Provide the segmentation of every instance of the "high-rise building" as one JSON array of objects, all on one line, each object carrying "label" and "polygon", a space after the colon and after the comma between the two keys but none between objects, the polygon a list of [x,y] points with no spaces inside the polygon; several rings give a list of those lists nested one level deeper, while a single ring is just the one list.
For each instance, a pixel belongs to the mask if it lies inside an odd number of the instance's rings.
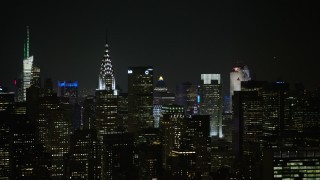
[{"label": "high-rise building", "polygon": [[185,111],[185,114],[188,116],[195,114],[196,109],[198,102],[198,86],[193,84],[189,82],[183,82],[185,83],[178,84],[176,87],[176,91],[175,96],[176,94],[176,100],[175,98],[176,104],[177,104],[184,107]]},{"label": "high-rise building", "polygon": [[120,128],[121,129],[126,132],[128,127],[127,128],[128,124],[128,93],[119,93],[118,100],[118,120]]},{"label": "high-rise building", "polygon": [[95,120],[96,124],[95,126],[98,132],[99,137],[102,138],[102,135],[106,134],[115,133],[119,131],[118,128],[119,127],[117,113],[118,106],[117,105],[117,95],[114,95],[113,91],[107,90],[98,90],[96,91],[95,104],[95,110],[96,118]]},{"label": "high-rise building", "polygon": [[16,95],[12,92],[8,92],[5,87],[0,86],[0,112],[2,112],[13,113],[14,111],[14,95]]},{"label": "high-rise building", "polygon": [[33,60],[34,60],[33,56],[30,56],[29,53],[29,28],[27,25],[27,37],[24,46],[24,51],[23,68],[23,72],[22,76],[23,81],[21,97],[18,98],[20,102],[21,101],[26,101],[26,89],[30,87],[33,76],[32,74],[33,64]]},{"label": "high-rise building", "polygon": [[122,133],[120,134],[110,134],[104,135],[103,140],[103,179],[111,179],[109,180],[116,179],[137,179],[137,172],[133,166],[134,152],[134,138],[133,134]]},{"label": "high-rise building", "polygon": [[111,59],[109,53],[109,47],[108,42],[106,39],[105,50],[105,51],[100,68],[99,79],[99,83],[98,90],[116,90],[115,83],[115,79],[114,77],[112,64]]},{"label": "high-rise building", "polygon": [[161,115],[162,116],[161,112],[162,108],[163,105],[167,105],[174,104],[175,100],[175,97],[174,93],[169,92],[167,87],[164,81],[162,76],[160,76],[154,89],[153,96],[153,110],[154,122],[154,126],[155,128],[159,128],[159,123]]},{"label": "high-rise building", "polygon": [[48,127],[49,127],[49,137],[49,141],[50,151],[52,154],[52,179],[60,179],[65,176],[64,175],[64,171],[65,167],[64,158],[67,153],[69,153],[70,147],[70,139],[72,124],[71,125],[72,120],[72,116],[71,107],[67,107],[65,106],[70,106],[69,104],[65,105],[59,104],[59,108],[50,112]]},{"label": "high-rise building", "polygon": [[84,130],[77,130],[71,135],[70,142],[71,146],[66,169],[66,177],[73,179],[92,179],[94,180],[101,179],[101,166],[102,168],[101,161],[101,149],[97,135],[96,131],[92,129],[88,129]]},{"label": "high-rise building", "polygon": [[69,101],[71,104],[75,104],[78,100],[78,81],[58,81],[58,97],[64,97],[69,98]]},{"label": "high-rise building", "polygon": [[162,160],[165,168],[167,165],[167,160],[169,155],[173,149],[177,149],[181,147],[183,139],[182,135],[185,131],[185,127],[186,125],[185,120],[184,109],[182,106],[176,105],[166,105],[162,107],[162,111],[163,117],[160,121],[160,131],[163,148],[163,158]]},{"label": "high-rise building", "polygon": [[96,121],[95,119],[96,126],[95,126],[98,132],[98,135],[101,141],[104,134],[108,134],[118,132],[119,125],[117,120],[118,98],[118,93],[115,87],[115,79],[113,73],[113,69],[109,53],[109,46],[107,41],[105,47],[105,52],[103,57],[100,69],[99,80],[99,86],[95,93],[95,105]]},{"label": "high-rise building", "polygon": [[32,74],[31,85],[36,87],[39,88],[41,87],[41,83],[40,72],[40,68],[33,65],[32,70]]},{"label": "high-rise building", "polygon": [[202,179],[200,178],[196,178],[196,152],[191,150],[186,149],[180,150],[181,149],[177,150],[173,150],[170,154],[168,158],[168,175],[167,179]]},{"label": "high-rise building", "polygon": [[221,75],[219,74],[201,74],[200,95],[200,115],[210,115],[210,136],[218,136],[221,138],[223,137],[222,130],[222,119],[223,107],[222,90]]},{"label": "high-rise building", "polygon": [[0,163],[0,179],[9,179],[10,171],[10,127],[10,116],[8,112],[4,111],[0,111]]},{"label": "high-rise building", "polygon": [[136,132],[143,128],[149,127],[153,127],[154,124],[152,112],[153,102],[153,68],[150,66],[146,66],[142,67],[129,67],[128,72],[128,116],[129,114],[128,128],[129,132]]},{"label": "high-rise building", "polygon": [[234,93],[233,110],[233,120],[235,124],[234,126],[233,145],[236,157],[238,161],[242,163],[241,165],[242,171],[246,178],[257,178],[260,174],[259,170],[261,165],[260,163],[263,132],[263,104],[262,97],[258,96],[258,91],[238,91]]},{"label": "high-rise building", "polygon": [[195,158],[196,166],[196,171],[197,177],[208,177],[209,175],[210,170],[209,163],[210,159],[208,155],[209,155],[210,151],[209,152],[210,144],[210,120],[211,120],[209,115],[194,115],[190,118],[186,119],[186,133],[185,135],[187,139],[187,145],[188,149],[191,149],[195,151],[196,155],[196,160]]},{"label": "high-rise building", "polygon": [[286,104],[285,100],[289,91],[289,84],[282,82],[277,82],[273,83],[262,81],[247,81],[241,83],[241,91],[254,91],[258,92],[258,96],[262,97],[263,115],[263,136],[275,136],[279,135],[284,128],[285,119],[287,118],[286,112],[288,112],[288,104]]},{"label": "high-rise building", "polygon": [[247,66],[237,66],[233,68],[232,69],[230,73],[230,111],[232,111],[232,98],[234,94],[234,91],[240,91],[241,89],[241,82],[243,81],[247,81],[251,80],[250,72]]},{"label": "high-rise building", "polygon": [[320,179],[320,151],[319,147],[295,148],[283,148],[275,150],[268,150],[264,152],[263,161],[264,166],[263,169],[263,176],[261,176],[264,180],[273,179]]},{"label": "high-rise building", "polygon": [[27,120],[26,115],[17,115],[11,116],[9,132],[10,132],[10,164],[11,166],[10,171],[11,177],[8,179],[48,179],[50,174],[49,172],[51,168],[51,154],[44,153],[42,146],[36,143],[35,132],[36,132],[35,125],[31,122]]},{"label": "high-rise building", "polygon": [[44,83],[44,87],[43,92],[44,90],[43,94],[44,92],[44,96],[51,95],[53,94],[53,82],[51,78],[46,78],[48,79],[45,79]]}]

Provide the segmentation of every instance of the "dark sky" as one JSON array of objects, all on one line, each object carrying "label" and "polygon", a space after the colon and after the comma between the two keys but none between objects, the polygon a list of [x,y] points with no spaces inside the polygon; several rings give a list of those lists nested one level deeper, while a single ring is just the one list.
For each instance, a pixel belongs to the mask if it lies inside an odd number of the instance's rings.
[{"label": "dark sky", "polygon": [[81,1],[65,2],[52,1],[51,3],[30,1],[21,3],[20,1],[6,2],[1,2],[1,24],[0,29],[1,51],[0,82],[8,87],[22,70],[23,47],[26,25],[30,25],[31,45],[31,53],[35,58],[35,64],[40,66],[43,79],[50,76],[55,83],[59,80],[79,80],[79,86],[94,89],[97,85],[99,67],[104,53],[105,32],[108,28],[108,36],[116,80],[123,89],[127,89],[127,66],[153,65],[156,77],[162,73],[167,84],[171,87],[178,83],[186,81],[197,82],[200,78],[200,73],[221,73],[225,84],[229,88],[229,72],[235,63],[240,61],[247,65],[258,80],[274,81],[279,77],[290,83],[303,82],[309,89],[320,85],[318,70],[320,66],[319,9],[315,4],[307,1],[292,1],[286,0],[273,2],[269,1],[212,1],[208,3],[203,3],[196,1],[178,1],[172,2],[161,0],[134,1],[128,2],[118,0],[114,1],[89,1],[85,3]]}]

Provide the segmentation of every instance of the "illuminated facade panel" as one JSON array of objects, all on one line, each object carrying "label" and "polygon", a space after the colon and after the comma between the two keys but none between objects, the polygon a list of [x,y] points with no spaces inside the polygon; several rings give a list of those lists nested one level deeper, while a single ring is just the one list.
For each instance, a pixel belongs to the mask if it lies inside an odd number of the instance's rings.
[{"label": "illuminated facade panel", "polygon": [[221,75],[219,74],[201,74],[200,94],[199,98],[200,104],[200,114],[203,115],[210,115],[210,136],[218,136],[221,138],[223,137],[222,130],[222,115],[223,109],[222,90]]}]

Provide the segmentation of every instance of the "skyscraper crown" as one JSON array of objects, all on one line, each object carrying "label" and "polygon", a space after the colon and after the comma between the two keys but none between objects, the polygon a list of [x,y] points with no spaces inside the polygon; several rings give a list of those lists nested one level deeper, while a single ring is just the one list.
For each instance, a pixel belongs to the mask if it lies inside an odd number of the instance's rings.
[{"label": "skyscraper crown", "polygon": [[112,64],[109,53],[109,47],[108,42],[106,39],[105,50],[105,51],[100,68],[99,81],[99,90],[115,90],[115,81],[113,73],[113,69]]}]

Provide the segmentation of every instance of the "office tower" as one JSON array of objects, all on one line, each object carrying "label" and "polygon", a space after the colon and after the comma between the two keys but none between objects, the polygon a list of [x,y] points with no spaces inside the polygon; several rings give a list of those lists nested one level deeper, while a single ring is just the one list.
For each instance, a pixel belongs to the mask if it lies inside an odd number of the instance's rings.
[{"label": "office tower", "polygon": [[39,110],[39,114],[36,122],[37,126],[36,125],[37,131],[37,140],[38,142],[43,144],[47,151],[51,151],[49,141],[50,140],[49,135],[49,127],[51,112],[57,109],[58,109],[59,104],[59,100],[57,96],[58,95],[51,93],[53,94],[48,94],[42,97],[40,97],[39,102],[40,103]]},{"label": "office tower", "polygon": [[153,106],[153,68],[149,66],[139,67],[129,67],[128,72],[128,113],[129,117],[128,128],[129,132],[137,132],[142,128],[153,127],[152,104]]},{"label": "office tower", "polygon": [[234,124],[232,120],[233,120],[232,117],[232,113],[231,113],[226,112],[222,114],[222,120],[223,124],[222,128],[224,139],[229,142],[232,143],[232,136],[233,126]]},{"label": "office tower", "polygon": [[230,111],[232,111],[232,104],[233,100],[232,100],[234,93],[234,91],[240,91],[241,89],[241,82],[243,81],[247,81],[251,80],[250,72],[247,66],[237,66],[233,68],[230,73],[230,109],[231,107]]},{"label": "office tower", "polygon": [[223,137],[222,130],[222,119],[223,107],[222,90],[221,75],[219,74],[201,74],[200,95],[200,115],[210,115],[210,136],[218,136],[221,138]]},{"label": "office tower", "polygon": [[40,87],[38,87],[33,85],[29,87],[26,92],[26,112],[28,120],[29,120],[35,123],[38,119],[39,118],[40,102],[40,95],[41,91]]},{"label": "office tower", "polygon": [[72,104],[73,104],[77,103],[78,99],[78,81],[58,81],[58,97],[64,97],[69,98],[69,102]]},{"label": "office tower", "polygon": [[35,138],[35,134],[36,130],[34,125],[32,122],[28,121],[25,115],[12,115],[10,121],[10,126],[9,130],[10,134],[10,179],[48,179],[50,174],[49,171],[51,168],[51,154],[45,153],[41,145],[37,144]]},{"label": "office tower", "polygon": [[65,176],[64,175],[64,159],[65,155],[69,152],[70,148],[70,140],[72,116],[71,108],[65,107],[68,105],[64,105],[60,103],[57,109],[53,110],[51,110],[48,121],[49,133],[48,132],[50,152],[52,153],[52,179],[60,179]]},{"label": "office tower", "polygon": [[223,107],[223,112],[229,113],[229,110],[233,107],[230,107],[231,98],[230,100],[230,98],[232,97],[228,96],[224,96],[224,100],[222,101],[224,101],[223,105],[224,109]]},{"label": "office tower", "polygon": [[137,179],[137,172],[133,165],[134,153],[134,138],[133,134],[123,133],[119,134],[108,134],[104,135],[103,140],[103,179],[111,179],[109,180],[116,179]]},{"label": "office tower", "polygon": [[213,171],[214,175],[213,179],[221,179],[218,174],[222,174],[223,170],[227,170],[227,172],[231,170],[233,170],[232,169],[234,162],[234,154],[232,150],[232,144],[225,139],[226,138],[222,139],[215,138],[211,144],[210,151],[211,171],[212,173]]},{"label": "office tower", "polygon": [[71,144],[69,156],[67,162],[66,173],[66,177],[72,179],[102,179],[101,174],[101,149],[97,135],[96,131],[92,129],[88,130],[77,130],[71,135],[70,146]]},{"label": "office tower", "polygon": [[210,151],[207,150],[210,148],[210,120],[211,120],[209,115],[193,115],[192,118],[186,120],[187,127],[186,128],[186,132],[185,136],[187,137],[187,144],[190,149],[194,150],[196,154],[196,158],[195,161],[196,165],[195,169],[197,177],[208,177],[209,175],[210,170],[209,163],[210,159],[208,155],[209,155]]},{"label": "office tower", "polygon": [[176,94],[175,92],[176,98],[176,104],[177,104],[184,107],[185,111],[185,114],[188,116],[193,115],[198,102],[197,103],[198,93],[198,86],[193,84],[189,82],[185,82],[176,86]]},{"label": "office tower", "polygon": [[109,46],[107,41],[105,47],[105,52],[103,57],[100,69],[99,80],[99,86],[95,93],[95,102],[96,124],[96,130],[97,128],[99,138],[102,140],[103,135],[106,134],[118,132],[119,125],[117,121],[117,109],[118,109],[117,105],[118,93],[115,87],[115,79],[113,73],[113,69],[111,61],[109,54]]},{"label": "office tower", "polygon": [[319,147],[315,148],[305,147],[301,148],[297,147],[298,148],[284,148],[273,150],[268,150],[264,152],[263,161],[264,166],[263,167],[263,176],[261,176],[264,180],[273,179],[320,179],[320,151]]},{"label": "office tower", "polygon": [[24,46],[24,52],[23,67],[23,71],[22,80],[23,78],[22,92],[21,97],[18,98],[20,102],[21,101],[26,101],[26,89],[30,87],[33,76],[32,74],[33,64],[33,60],[34,60],[33,56],[30,56],[29,53],[29,28],[27,25],[27,35],[26,40]]},{"label": "office tower", "polygon": [[0,163],[0,179],[9,179],[10,173],[10,133],[9,129],[10,121],[9,117],[10,117],[9,113],[4,111],[0,111]]},{"label": "office tower", "polygon": [[263,136],[268,137],[266,136],[271,136],[275,137],[279,135],[284,129],[284,124],[289,115],[288,113],[289,109],[287,109],[293,106],[289,105],[286,101],[289,90],[289,84],[283,82],[279,82],[271,83],[263,81],[247,81],[241,83],[241,87],[242,91],[257,91],[259,96],[262,98],[263,114]]},{"label": "office tower", "polygon": [[185,119],[184,110],[182,106],[176,105],[167,105],[162,107],[163,109],[163,119],[160,120],[160,137],[162,138],[161,142],[163,146],[163,161],[162,159],[165,169],[167,166],[167,160],[169,155],[173,149],[175,149],[179,148],[182,144],[183,139],[182,134],[185,130]]},{"label": "office tower", "polygon": [[241,162],[241,167],[245,177],[248,178],[256,178],[261,175],[259,169],[261,165],[260,162],[263,132],[263,104],[262,97],[258,96],[258,91],[236,91],[234,95],[233,102],[233,120],[235,124],[234,127],[233,144],[236,157],[239,162]]},{"label": "office tower", "polygon": [[0,87],[0,112],[12,113],[11,114],[14,112],[14,94],[15,96],[14,92],[8,92],[5,87],[1,86]]},{"label": "office tower", "polygon": [[159,142],[155,142],[153,143],[143,143],[138,145],[139,163],[139,177],[142,179],[161,179],[163,170],[162,167],[162,144]]},{"label": "office tower", "polygon": [[168,158],[168,175],[167,179],[199,179],[197,178],[196,177],[196,166],[195,161],[196,163],[196,155],[195,151],[194,151],[186,149],[182,150],[173,150],[170,154]]},{"label": "office tower", "polygon": [[167,87],[164,81],[162,76],[160,76],[154,89],[153,96],[153,110],[154,122],[154,126],[155,128],[159,128],[159,123],[161,115],[162,117],[161,110],[163,105],[167,105],[174,104],[175,100],[175,96],[173,93],[169,92]]},{"label": "office tower", "polygon": [[43,92],[45,97],[46,96],[53,94],[53,82],[51,78],[46,78],[44,82],[44,87],[43,91],[45,92]]},{"label": "office tower", "polygon": [[123,130],[121,131],[127,132],[128,126],[128,97],[128,93],[119,93],[118,100],[118,116],[119,128]]},{"label": "office tower", "polygon": [[81,117],[82,129],[96,129],[95,116],[95,97],[93,96],[87,96],[84,100],[81,111]]},{"label": "office tower", "polygon": [[40,70],[40,68],[35,66],[33,66],[32,69],[32,73],[31,86],[34,86],[40,88],[41,86]]},{"label": "office tower", "polygon": [[117,95],[114,95],[113,91],[107,90],[97,90],[96,93],[95,101],[96,127],[99,137],[103,138],[102,137],[102,135],[106,134],[115,133],[119,131],[118,126],[119,128],[117,113],[118,106],[117,105]]}]

